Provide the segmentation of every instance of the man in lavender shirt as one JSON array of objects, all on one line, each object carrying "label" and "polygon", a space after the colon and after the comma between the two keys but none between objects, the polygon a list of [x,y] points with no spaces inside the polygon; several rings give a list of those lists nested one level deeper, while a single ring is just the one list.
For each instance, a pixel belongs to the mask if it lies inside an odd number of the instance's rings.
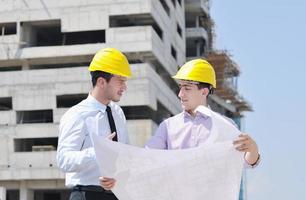
[{"label": "man in lavender shirt", "polygon": [[[155,134],[147,143],[145,147],[160,149],[184,149],[198,146],[201,144],[205,143],[210,135],[210,131],[212,126],[212,122],[210,114],[207,110],[202,107],[208,107],[207,100],[208,95],[213,93],[213,89],[216,88],[216,80],[214,68],[206,60],[200,59],[195,59],[184,64],[173,78],[179,81],[180,90],[178,95],[181,101],[183,112],[180,113],[163,121],[160,125]],[[240,151],[245,152],[245,164],[250,167],[255,167],[259,162],[259,156],[257,144],[248,134],[241,134],[238,139],[233,142],[239,152]],[[230,118],[229,120],[234,123]]]},{"label": "man in lavender shirt", "polygon": [[[180,113],[163,121],[159,126],[154,136],[147,142],[146,147],[148,148],[161,149],[182,149],[196,147],[206,142],[210,136],[210,133],[212,125],[212,121],[210,113],[206,108],[208,107],[207,100],[208,96],[213,93],[214,88],[216,88],[216,80],[214,68],[206,60],[200,59],[195,59],[184,64],[173,78],[179,81],[180,90],[178,95],[181,101],[183,112]],[[238,151],[245,152],[245,167],[253,168],[259,164],[260,156],[256,142],[247,134],[241,134],[233,143]],[[115,179],[108,179],[108,182],[101,182],[101,186],[108,190],[112,189],[116,181]],[[231,119],[227,119],[233,123],[234,123]]]}]

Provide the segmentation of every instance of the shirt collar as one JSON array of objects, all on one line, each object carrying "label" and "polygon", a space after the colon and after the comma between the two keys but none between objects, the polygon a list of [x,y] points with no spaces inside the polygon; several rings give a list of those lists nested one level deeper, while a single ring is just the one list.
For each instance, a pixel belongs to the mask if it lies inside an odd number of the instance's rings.
[{"label": "shirt collar", "polygon": [[[89,93],[88,98],[87,96],[87,101],[88,101],[95,107],[99,110],[103,112],[105,112],[106,108],[106,105],[105,105],[101,103],[96,99]],[[111,104],[110,102],[109,106]]]},{"label": "shirt collar", "polygon": [[[211,117],[211,111],[210,106],[206,107],[206,106],[201,105],[199,106],[195,109],[196,115],[199,115],[205,118],[210,117]],[[191,116],[188,112],[184,111],[184,116],[187,117],[191,117]]]},{"label": "shirt collar", "polygon": [[195,111],[200,114],[206,117],[211,117],[212,113],[211,112],[210,106],[207,107],[203,105],[201,105],[197,107]]}]

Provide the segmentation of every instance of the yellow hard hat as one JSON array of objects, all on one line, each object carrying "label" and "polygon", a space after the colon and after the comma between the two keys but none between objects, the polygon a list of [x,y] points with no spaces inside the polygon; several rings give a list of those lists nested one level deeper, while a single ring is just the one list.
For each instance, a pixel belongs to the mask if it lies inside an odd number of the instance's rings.
[{"label": "yellow hard hat", "polygon": [[97,52],[92,60],[88,69],[90,71],[102,71],[117,75],[118,75],[126,77],[130,77],[131,75],[131,70],[127,59],[125,55],[118,50],[114,48],[104,48]]},{"label": "yellow hard hat", "polygon": [[189,61],[182,66],[179,70],[176,75],[171,78],[183,80],[187,80],[211,84],[215,89],[216,87],[216,79],[215,72],[213,68],[206,60],[202,59],[196,59]]}]

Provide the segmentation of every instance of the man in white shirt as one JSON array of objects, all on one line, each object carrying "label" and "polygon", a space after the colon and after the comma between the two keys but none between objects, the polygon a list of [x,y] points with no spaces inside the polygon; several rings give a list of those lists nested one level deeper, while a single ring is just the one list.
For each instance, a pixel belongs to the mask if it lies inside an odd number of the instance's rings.
[{"label": "man in white shirt", "polygon": [[57,153],[57,162],[60,169],[66,173],[66,185],[72,189],[70,200],[84,199],[87,200],[106,199],[108,200],[117,199],[111,191],[104,190],[98,183],[104,180],[100,175],[92,143],[90,141],[88,129],[86,125],[86,120],[88,117],[100,115],[95,119],[99,120],[99,133],[115,141],[124,143],[128,143],[128,137],[126,127],[126,118],[121,108],[113,102],[119,101],[123,93],[127,88],[126,84],[127,78],[131,76],[131,70],[127,59],[119,50],[112,48],[105,48],[96,53],[89,67],[92,80],[93,88],[86,99],[71,108],[65,113],[61,119],[59,129],[59,137]]}]

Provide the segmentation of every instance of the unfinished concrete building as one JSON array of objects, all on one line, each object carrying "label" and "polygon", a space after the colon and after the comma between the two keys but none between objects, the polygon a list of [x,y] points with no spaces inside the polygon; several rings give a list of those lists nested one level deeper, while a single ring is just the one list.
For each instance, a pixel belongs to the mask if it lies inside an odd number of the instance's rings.
[{"label": "unfinished concrete building", "polygon": [[[153,133],[157,126],[163,119],[180,112],[181,108],[177,95],[178,87],[171,77],[185,61],[195,57],[208,57],[214,65],[218,66],[217,72],[219,89],[210,99],[212,108],[239,122],[241,111],[250,109],[249,105],[237,97],[237,88],[233,87],[234,92],[229,94],[223,91],[227,89],[227,83],[223,78],[236,78],[239,73],[235,73],[236,65],[230,65],[233,61],[212,51],[213,35],[212,28],[213,24],[210,18],[208,1],[204,0],[101,0],[72,1],[50,0],[5,0],[0,2],[0,153],[0,199],[17,200],[15,199],[30,200],[67,199],[70,191],[64,186],[64,174],[57,169],[55,158],[57,145],[58,125],[61,116],[72,106],[86,98],[91,87],[90,78],[87,68],[92,57],[100,49],[106,47],[116,47],[127,55],[133,71],[133,76],[128,83],[128,90],[120,102],[128,120],[129,137],[133,145],[142,146]],[[234,73],[227,73],[231,69]]]}]

